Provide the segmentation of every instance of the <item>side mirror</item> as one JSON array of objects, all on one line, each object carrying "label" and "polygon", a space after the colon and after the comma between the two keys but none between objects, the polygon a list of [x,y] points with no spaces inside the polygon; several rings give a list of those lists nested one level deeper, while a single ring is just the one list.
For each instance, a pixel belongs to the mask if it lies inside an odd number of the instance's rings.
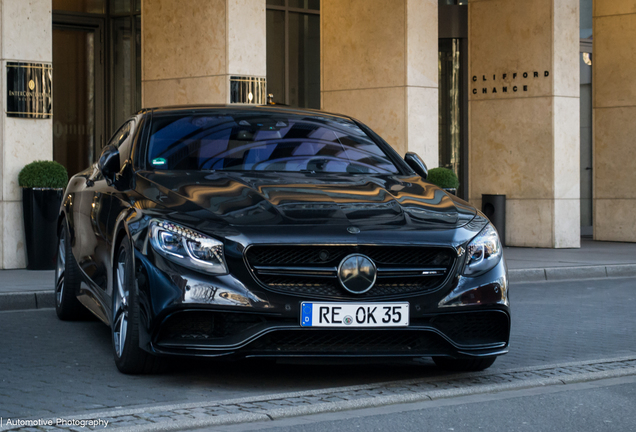
[{"label": "side mirror", "polygon": [[415,173],[419,175],[424,179],[426,179],[428,174],[428,170],[426,165],[416,153],[412,152],[408,152],[405,156],[404,160]]},{"label": "side mirror", "polygon": [[120,170],[120,161],[119,152],[117,148],[113,145],[107,145],[103,150],[98,162],[98,166],[100,171],[104,177],[108,185],[110,186],[114,184],[116,175]]}]

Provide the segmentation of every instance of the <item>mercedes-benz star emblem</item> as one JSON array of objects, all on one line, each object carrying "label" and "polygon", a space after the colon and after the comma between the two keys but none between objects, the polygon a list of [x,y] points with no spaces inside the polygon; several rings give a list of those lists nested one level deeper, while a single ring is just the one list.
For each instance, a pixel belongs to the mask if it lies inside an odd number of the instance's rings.
[{"label": "mercedes-benz star emblem", "polygon": [[338,270],[338,278],[342,286],[348,291],[354,294],[363,294],[370,290],[376,281],[377,273],[376,267],[372,260],[366,256],[361,254],[351,254],[344,258],[339,265]]}]

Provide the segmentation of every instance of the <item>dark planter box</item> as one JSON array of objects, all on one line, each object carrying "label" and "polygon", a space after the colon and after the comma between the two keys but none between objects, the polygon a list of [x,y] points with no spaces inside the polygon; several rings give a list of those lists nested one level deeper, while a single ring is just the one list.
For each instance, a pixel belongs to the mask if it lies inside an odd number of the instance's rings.
[{"label": "dark planter box", "polygon": [[27,270],[55,270],[56,261],[57,237],[57,220],[64,193],[64,189],[32,188],[22,188],[23,202],[23,214],[25,230],[27,257]]}]

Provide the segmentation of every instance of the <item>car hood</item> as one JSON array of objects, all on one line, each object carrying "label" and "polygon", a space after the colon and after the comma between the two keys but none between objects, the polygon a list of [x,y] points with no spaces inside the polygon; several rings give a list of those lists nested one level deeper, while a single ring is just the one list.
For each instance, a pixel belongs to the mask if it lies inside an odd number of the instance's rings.
[{"label": "car hood", "polygon": [[410,176],[292,173],[243,173],[227,172],[140,172],[137,190],[148,199],[174,212],[196,214],[202,217],[200,210],[205,209],[210,217],[234,226],[256,225],[260,226],[283,225],[336,224],[363,226],[398,225],[434,229],[449,229],[464,225],[474,218],[476,211],[473,207],[455,197],[451,197],[439,188],[422,180],[419,176]]}]

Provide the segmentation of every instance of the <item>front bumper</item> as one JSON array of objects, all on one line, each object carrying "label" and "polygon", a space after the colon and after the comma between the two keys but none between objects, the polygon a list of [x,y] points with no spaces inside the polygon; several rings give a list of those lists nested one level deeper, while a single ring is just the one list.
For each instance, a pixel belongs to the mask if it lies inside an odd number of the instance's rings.
[{"label": "front bumper", "polygon": [[[303,301],[326,301],[322,298],[303,297],[270,291],[255,282],[247,269],[236,265],[232,275],[212,276],[192,272],[167,261],[147,250],[147,254],[136,253],[142,324],[141,347],[154,354],[218,357],[412,357],[435,356],[468,357],[500,355],[507,352],[510,330],[507,270],[503,259],[489,272],[476,278],[451,277],[437,290],[423,294],[402,295],[372,300],[391,302],[408,301],[410,311],[410,326],[401,328],[336,328],[330,329],[300,327],[300,306]],[[365,301],[358,299],[335,299],[330,301]]]}]

